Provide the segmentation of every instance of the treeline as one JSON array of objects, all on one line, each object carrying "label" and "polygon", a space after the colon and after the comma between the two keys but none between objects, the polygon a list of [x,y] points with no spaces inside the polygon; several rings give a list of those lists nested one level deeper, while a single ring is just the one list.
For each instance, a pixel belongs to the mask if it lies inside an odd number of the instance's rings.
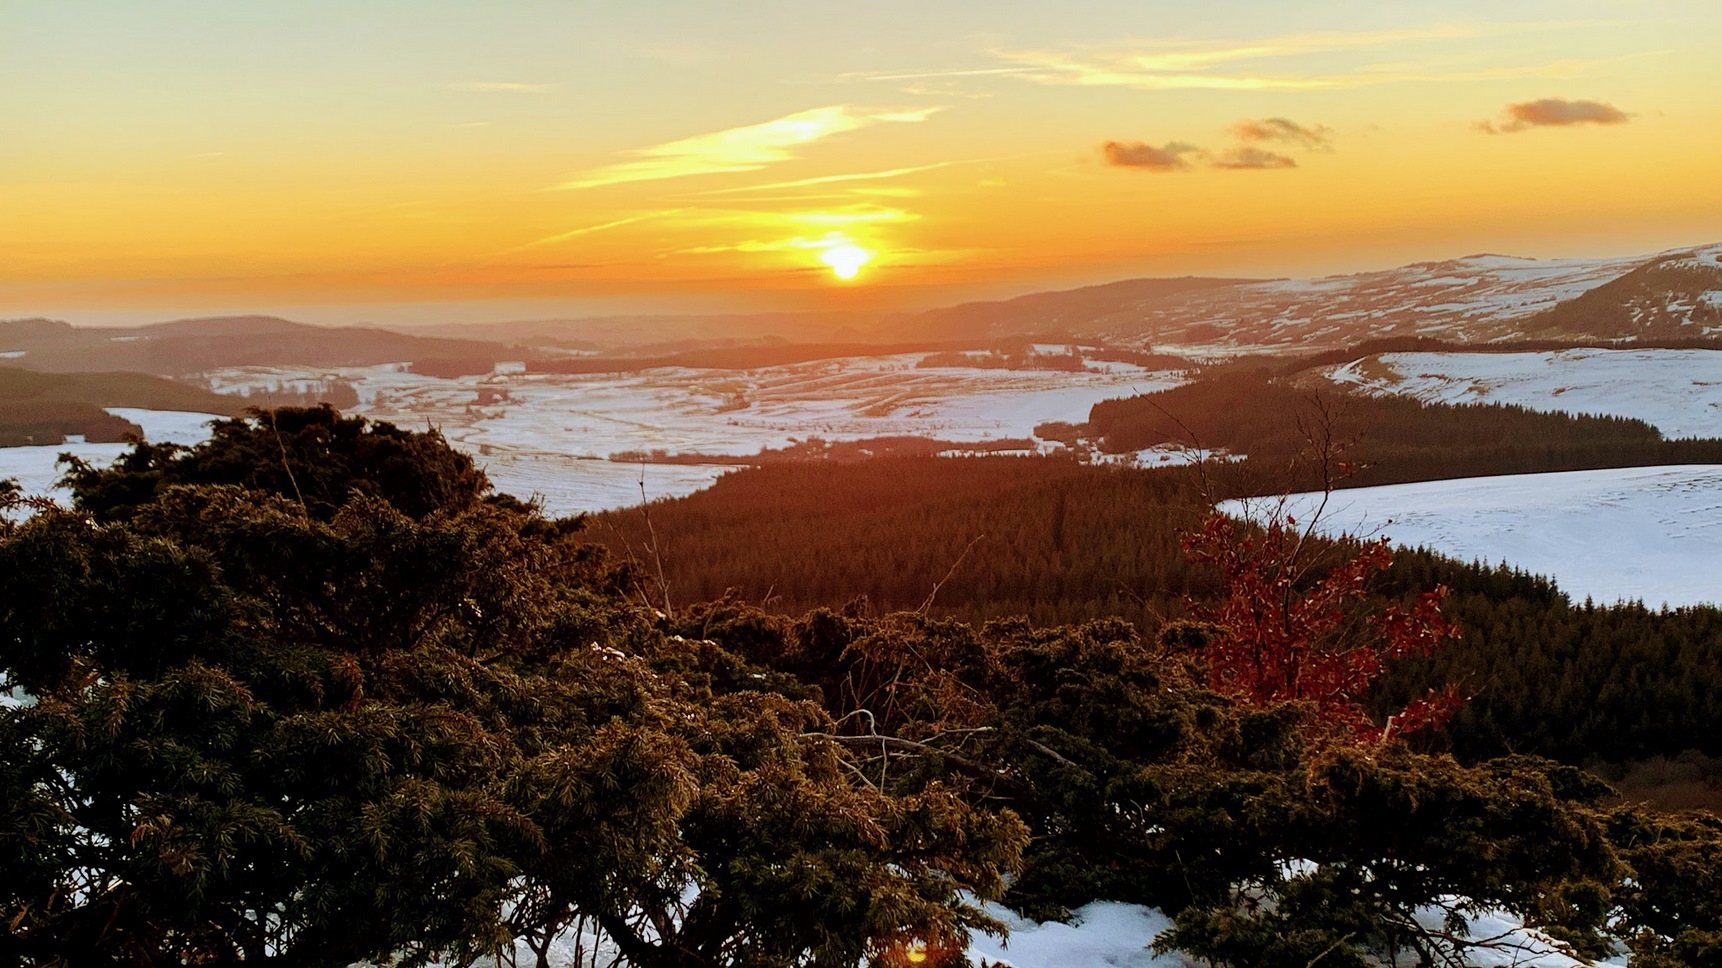
[{"label": "treeline", "polygon": [[222,391],[222,395],[244,401],[245,405],[267,408],[292,407],[314,407],[324,404],[340,409],[352,408],[359,404],[359,394],[351,382],[331,378],[330,380],[279,382],[263,386],[248,386]]},{"label": "treeline", "polygon": [[232,415],[243,409],[233,399],[169,379],[128,372],[78,373],[50,373],[0,366],[0,447],[61,444],[68,435],[81,435],[89,442],[119,442],[128,434],[142,435],[139,425],[105,412],[111,407],[200,412]]},{"label": "treeline", "polygon": [[[695,495],[649,506],[649,523],[639,509],[597,515],[591,534],[623,556],[635,554],[650,573],[660,562],[672,601],[693,603],[731,595],[788,614],[867,599],[856,607],[869,614],[918,609],[971,623],[1020,614],[1041,627],[1118,616],[1151,631],[1184,614],[1185,600],[1212,595],[1217,578],[1187,562],[1179,534],[1197,525],[1206,508],[1194,471],[1094,467],[1061,458],[1000,458],[875,461],[845,466],[787,465],[736,472]],[[1592,759],[1623,761],[1696,749],[1722,755],[1722,611],[1707,607],[1658,612],[1631,604],[1603,608],[1574,603],[1543,578],[1407,551],[1399,554],[1380,592],[1401,598],[1445,584],[1454,590],[1444,612],[1459,623],[1463,636],[1430,659],[1406,660],[1385,680],[1377,698],[1387,708],[1449,681],[1473,697],[1448,728],[1453,749],[1470,760],[1513,752],[1549,755],[1577,765]],[[655,534],[659,556],[645,554]]]},{"label": "treeline", "polygon": [[22,401],[0,400],[0,447],[56,445],[65,442],[68,436],[79,435],[91,443],[120,442],[129,434],[141,436],[142,430],[137,424],[114,415],[95,405],[73,401]]},{"label": "treeline", "polygon": [[1227,487],[1238,494],[1321,487],[1324,455],[1345,464],[1337,470],[1337,486],[1364,486],[1479,476],[1722,461],[1722,439],[1665,440],[1654,426],[1624,417],[1541,412],[1510,404],[1432,404],[1401,397],[1378,397],[1309,391],[1256,373],[1236,373],[1226,377],[1201,380],[1156,393],[1095,404],[1085,431],[1107,452],[1125,453],[1169,444],[1220,450],[1249,457],[1251,474],[1232,472]]},{"label": "treeline", "polygon": [[810,436],[782,448],[764,448],[752,455],[711,454],[699,452],[671,452],[664,449],[645,451],[623,451],[610,454],[607,458],[613,462],[700,465],[760,466],[774,464],[818,462],[850,463],[879,459],[907,457],[930,457],[954,452],[966,456],[1037,450],[1037,442],[1027,438],[998,438],[981,441],[950,441],[927,437],[898,435],[848,440],[830,440]]},{"label": "treeline", "polygon": [[916,363],[916,368],[956,368],[999,369],[1029,371],[1081,372],[1089,371],[1080,353],[1043,353],[1030,351],[1019,353],[1008,353],[995,350],[981,353],[949,352],[929,354]]},{"label": "treeline", "polygon": [[[866,596],[878,612],[918,609],[932,597],[932,613],[974,621],[1021,614],[1044,626],[1118,614],[1146,627],[1177,613],[1193,579],[1178,546],[1178,531],[1196,525],[1204,509],[1187,473],[1139,471],[1088,465],[1064,458],[878,458],[857,464],[787,463],[724,475],[705,491],[649,507],[649,518],[673,597],[684,602],[713,600],[728,593],[790,614]],[[599,514],[591,534],[623,555],[651,544],[647,517],[636,510]]]},{"label": "treeline", "polygon": [[1722,608],[1651,609],[1632,602],[1602,606],[1572,602],[1543,579],[1449,561],[1426,551],[1403,551],[1396,557],[1392,590],[1403,593],[1441,583],[1455,589],[1444,611],[1462,625],[1464,637],[1430,657],[1404,660],[1379,698],[1385,707],[1439,684],[1457,682],[1471,698],[1449,729],[1457,752],[1469,759],[1524,751],[1580,764],[1592,760],[1617,763],[1694,751],[1722,756]]}]

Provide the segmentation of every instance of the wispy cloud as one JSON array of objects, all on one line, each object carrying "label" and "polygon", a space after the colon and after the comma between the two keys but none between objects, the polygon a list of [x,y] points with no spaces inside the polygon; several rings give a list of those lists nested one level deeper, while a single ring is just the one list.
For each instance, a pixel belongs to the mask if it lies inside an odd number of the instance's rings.
[{"label": "wispy cloud", "polygon": [[896,208],[861,205],[835,210],[825,210],[788,213],[781,217],[792,223],[816,225],[840,225],[905,222],[917,220],[921,217],[916,213]]},{"label": "wispy cloud", "polygon": [[826,249],[843,244],[854,244],[854,240],[842,232],[832,232],[820,237],[797,236],[783,239],[767,240],[751,239],[727,244],[696,246],[677,250],[677,254],[705,255],[734,252],[753,253]]},{"label": "wispy cloud", "polygon": [[1244,142],[1270,142],[1291,144],[1314,150],[1331,150],[1333,130],[1325,125],[1305,126],[1285,118],[1276,117],[1261,119],[1246,119],[1238,122],[1231,128],[1234,135]]},{"label": "wispy cloud", "polygon": [[950,82],[936,82],[914,81],[899,88],[902,93],[920,96],[932,96],[945,98],[986,99],[994,96],[991,92],[966,90],[957,84]]},{"label": "wispy cloud", "polygon": [[797,148],[832,136],[882,123],[912,123],[924,121],[942,109],[937,107],[914,110],[864,111],[843,104],[800,112],[766,122],[704,134],[627,152],[638,160],[621,162],[576,174],[554,188],[572,189],[709,174],[753,171],[794,158]]},{"label": "wispy cloud", "polygon": [[547,93],[557,89],[557,85],[552,83],[535,83],[504,81],[479,81],[475,82],[461,82],[444,85],[449,89],[474,92],[503,93]]},{"label": "wispy cloud", "polygon": [[822,176],[750,186],[736,187],[691,193],[683,197],[714,196],[777,190],[853,182],[888,179],[948,167],[953,162],[940,162],[932,164],[868,172]]},{"label": "wispy cloud", "polygon": [[517,253],[554,245],[587,235],[646,221],[663,218],[679,214],[683,209],[665,209],[622,218],[602,223],[580,227],[541,238],[491,254],[489,258]]},{"label": "wispy cloud", "polygon": [[1478,122],[1476,127],[1491,134],[1512,133],[1539,127],[1562,127],[1580,125],[1609,125],[1627,123],[1631,116],[1613,105],[1595,100],[1571,100],[1556,98],[1545,98],[1506,105],[1500,122],[1486,121]]},{"label": "wispy cloud", "polygon": [[994,49],[985,52],[1009,65],[866,74],[843,74],[840,78],[896,82],[967,78],[1012,77],[1044,84],[1082,86],[1118,86],[1149,90],[1299,91],[1357,87],[1394,82],[1476,80],[1521,76],[1574,76],[1603,61],[1561,60],[1547,63],[1475,68],[1475,49],[1451,52],[1415,63],[1340,66],[1338,58],[1350,52],[1374,52],[1498,36],[1597,26],[1593,21],[1432,25],[1397,31],[1336,31],[1299,33],[1239,42],[1143,40],[1101,45],[1070,45],[1056,48]]}]

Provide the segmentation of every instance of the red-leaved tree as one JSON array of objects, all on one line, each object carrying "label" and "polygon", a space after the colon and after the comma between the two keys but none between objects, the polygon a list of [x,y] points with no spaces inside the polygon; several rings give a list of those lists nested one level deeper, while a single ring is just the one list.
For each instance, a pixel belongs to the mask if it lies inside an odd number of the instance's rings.
[{"label": "red-leaved tree", "polygon": [[1326,722],[1340,727],[1363,744],[1444,725],[1462,701],[1453,687],[1431,692],[1376,724],[1366,708],[1371,687],[1393,658],[1428,654],[1460,631],[1439,612],[1448,591],[1443,585],[1418,596],[1409,606],[1380,601],[1368,588],[1369,579],[1389,566],[1391,558],[1387,539],[1330,542],[1315,536],[1313,526],[1300,527],[1282,500],[1256,521],[1243,522],[1215,512],[1182,538],[1185,551],[1193,560],[1217,565],[1223,582],[1217,601],[1190,603],[1194,617],[1217,626],[1219,632],[1202,650],[1213,689],[1254,705],[1296,700],[1314,704]]}]

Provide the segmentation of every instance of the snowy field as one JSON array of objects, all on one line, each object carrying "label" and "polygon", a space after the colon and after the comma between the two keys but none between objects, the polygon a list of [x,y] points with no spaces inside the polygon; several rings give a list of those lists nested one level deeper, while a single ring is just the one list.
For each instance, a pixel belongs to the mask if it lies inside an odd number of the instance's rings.
[{"label": "snowy field", "polygon": [[[1428,547],[1458,559],[1508,564],[1552,579],[1575,600],[1594,599],[1599,605],[1637,599],[1652,607],[1722,602],[1722,465],[1686,465],[1472,478],[1335,491],[1324,515],[1325,531],[1385,535],[1399,545]],[[1295,495],[1289,508],[1294,517],[1306,518],[1320,495]],[[1229,513],[1248,513],[1247,502],[1229,502],[1221,508]]]},{"label": "snowy field", "polygon": [[[0,447],[0,479],[16,478],[26,494],[51,496],[63,500],[68,495],[53,486],[61,472],[55,466],[60,454],[70,454],[99,465],[110,462],[130,446],[123,443],[106,443],[92,444],[79,442],[48,446],[24,447]],[[149,442],[192,444],[208,438],[208,421],[223,419],[220,415],[125,408],[109,408],[108,412],[139,425]]]},{"label": "snowy field", "polygon": [[258,388],[324,378],[352,382],[361,397],[359,412],[407,427],[437,426],[455,446],[476,456],[499,489],[524,498],[537,495],[551,513],[567,514],[633,505],[640,501],[642,472],[648,498],[683,496],[708,485],[730,466],[613,462],[606,458],[626,451],[743,456],[813,437],[836,441],[903,435],[973,443],[1032,436],[1035,425],[1049,421],[1084,422],[1095,402],[1174,386],[1181,377],[1123,364],[1097,364],[1093,373],[957,368],[916,368],[920,355],[829,360],[748,371],[662,368],[631,374],[564,375],[515,373],[444,379],[413,374],[392,366],[321,372],[282,368],[244,368],[211,374],[216,389]]},{"label": "snowy field", "polygon": [[1722,436],[1722,350],[1630,350],[1578,349],[1554,352],[1504,353],[1396,353],[1360,359],[1327,371],[1332,381],[1367,393],[1406,395],[1426,402],[1514,404],[1537,410],[1585,414],[1608,414],[1645,420],[1670,438]]}]

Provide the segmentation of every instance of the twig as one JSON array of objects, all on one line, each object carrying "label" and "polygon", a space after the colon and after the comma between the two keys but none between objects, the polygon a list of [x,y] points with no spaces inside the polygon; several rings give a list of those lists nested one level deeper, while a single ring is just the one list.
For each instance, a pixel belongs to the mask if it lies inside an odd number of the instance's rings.
[{"label": "twig", "polygon": [[966,558],[975,545],[985,538],[986,534],[981,534],[972,539],[955,561],[944,577],[935,583],[927,598],[917,610],[919,614],[927,614],[931,607],[938,593],[945,583],[949,581]]},{"label": "twig", "polygon": [[880,756],[888,758],[892,753],[914,756],[936,756],[969,775],[994,782],[1001,788],[1023,798],[1031,797],[1034,792],[1031,786],[992,769],[972,759],[918,742],[894,737],[876,735],[862,736],[844,736],[831,733],[810,732],[799,734],[802,739],[823,739],[850,750],[870,753],[876,751]]},{"label": "twig", "polygon": [[308,509],[301,490],[291,467],[287,452],[276,421],[276,408],[271,405],[266,411],[271,429],[278,446],[283,467],[293,488],[296,497],[301,506],[303,512],[308,516]]},{"label": "twig", "polygon": [[659,543],[649,511],[649,503],[645,487],[645,474],[646,462],[642,460],[640,466],[639,488],[642,498],[640,510],[648,532],[648,543],[645,548],[651,555],[663,609],[666,618],[673,620],[673,611],[669,594],[670,585],[666,576],[659,548]]}]

